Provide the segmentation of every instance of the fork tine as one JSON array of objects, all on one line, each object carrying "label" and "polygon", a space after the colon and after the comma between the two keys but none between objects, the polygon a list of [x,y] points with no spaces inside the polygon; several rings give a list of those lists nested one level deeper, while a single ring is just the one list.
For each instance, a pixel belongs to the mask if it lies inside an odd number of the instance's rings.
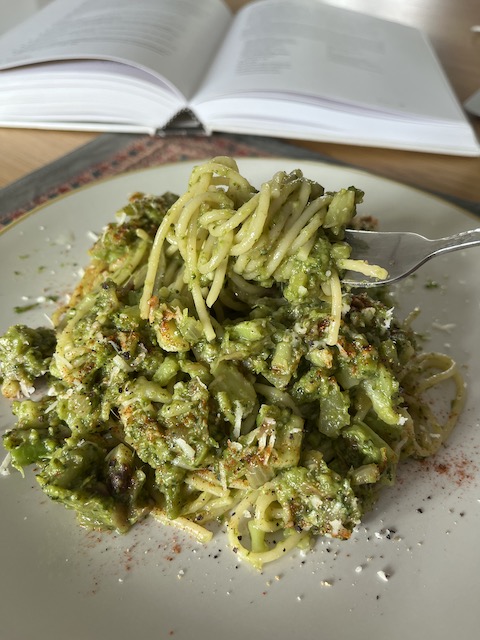
[{"label": "fork tine", "polygon": [[364,260],[370,264],[378,265],[388,270],[388,278],[381,280],[376,280],[364,275],[350,271],[348,276],[342,281],[346,284],[357,287],[371,287],[394,282],[409,275],[433,256],[447,252],[480,245],[480,229],[475,229],[444,238],[436,239],[429,239],[419,234],[411,232],[384,232],[353,230],[346,230],[345,239],[352,247],[352,260]]}]

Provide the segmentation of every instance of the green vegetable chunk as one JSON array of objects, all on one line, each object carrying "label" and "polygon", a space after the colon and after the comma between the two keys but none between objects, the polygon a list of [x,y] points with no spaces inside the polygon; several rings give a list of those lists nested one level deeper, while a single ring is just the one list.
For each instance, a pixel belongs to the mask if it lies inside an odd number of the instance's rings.
[{"label": "green vegetable chunk", "polygon": [[34,384],[37,379],[42,377],[48,372],[50,363],[56,344],[56,338],[54,330],[41,327],[34,330],[24,325],[14,325],[9,328],[4,335],[0,337],[0,379],[2,383],[2,394],[7,397],[14,398],[23,393],[28,394],[34,390]]},{"label": "green vegetable chunk", "polygon": [[301,530],[306,530],[323,535],[327,534],[342,538],[349,538],[354,527],[360,522],[362,514],[361,506],[349,481],[331,470],[320,457],[316,456],[311,461],[308,467],[298,466],[281,472],[275,479],[274,486],[276,496],[288,518],[284,525]]}]

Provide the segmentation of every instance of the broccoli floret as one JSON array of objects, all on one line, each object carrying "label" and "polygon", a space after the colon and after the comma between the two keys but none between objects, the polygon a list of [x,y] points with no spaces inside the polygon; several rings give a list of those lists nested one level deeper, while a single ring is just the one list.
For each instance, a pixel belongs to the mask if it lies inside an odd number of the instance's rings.
[{"label": "broccoli floret", "polygon": [[350,186],[348,189],[342,189],[333,193],[333,197],[330,203],[323,223],[323,227],[332,231],[335,235],[342,234],[345,227],[349,225],[356,214],[356,205],[363,200],[364,193],[360,190]]},{"label": "broccoli floret", "polygon": [[27,396],[34,391],[34,382],[45,375],[48,371],[50,363],[56,344],[55,330],[42,327],[35,329],[22,325],[15,325],[10,327],[0,339],[0,379],[2,383],[2,394],[6,397],[13,398],[23,394]]},{"label": "broccoli floret", "polygon": [[152,221],[156,227],[160,224],[166,212],[174,203],[178,199],[178,195],[166,191],[162,196],[149,195],[139,192],[135,192],[130,198],[129,202],[121,211],[130,217],[131,221],[141,224],[142,228],[146,226],[147,221]]},{"label": "broccoli floret", "polygon": [[[395,472],[398,461],[398,456],[385,440],[366,424],[357,420],[353,424],[343,429],[339,439],[334,445],[338,458],[343,460],[353,480],[358,484],[375,482],[392,483],[395,477]],[[368,464],[369,474],[364,473]]]},{"label": "broccoli floret", "polygon": [[316,403],[319,409],[314,413],[318,415],[317,426],[320,432],[330,437],[334,438],[338,436],[342,428],[350,423],[350,417],[349,413],[350,403],[348,393],[341,389],[331,372],[319,367],[312,367],[296,382],[292,389],[292,395],[300,406]]},{"label": "broccoli floret", "polygon": [[285,521],[283,526],[303,530],[310,531],[316,535],[328,535],[346,539],[350,536],[353,529],[360,521],[362,513],[361,508],[349,480],[331,470],[323,460],[319,453],[310,460],[307,466],[299,466],[282,471],[274,478],[273,485],[277,499],[281,506]]},{"label": "broccoli floret", "polygon": [[12,410],[17,419],[17,425],[3,435],[3,443],[6,450],[10,453],[12,466],[20,471],[28,465],[44,461],[50,458],[58,447],[62,445],[64,438],[70,435],[70,431],[58,418],[55,411],[50,410],[56,401],[49,397],[45,397],[36,402],[29,400],[17,401],[13,403]]},{"label": "broccoli floret", "polygon": [[80,523],[91,528],[112,529],[124,533],[133,524],[149,512],[150,506],[149,496],[143,490],[147,476],[141,467],[141,463],[127,447],[121,444],[109,452],[97,443],[85,440],[71,438],[66,441],[63,447],[58,449],[39,473],[37,479],[43,490],[51,499],[62,503],[68,508],[75,510]]}]

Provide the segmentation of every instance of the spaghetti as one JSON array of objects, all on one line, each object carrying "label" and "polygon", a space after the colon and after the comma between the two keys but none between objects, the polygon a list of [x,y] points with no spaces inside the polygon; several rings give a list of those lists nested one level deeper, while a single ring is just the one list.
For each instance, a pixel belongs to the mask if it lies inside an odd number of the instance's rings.
[{"label": "spaghetti", "polygon": [[[247,281],[284,282],[288,277],[288,267],[282,269],[290,256],[299,254],[304,261],[308,257],[320,228],[333,228],[332,215],[334,198],[346,200],[346,210],[353,213],[356,190],[345,191],[340,194],[324,194],[320,187],[297,172],[288,175],[284,172],[278,172],[271,181],[263,184],[258,193],[241,176],[235,163],[229,158],[216,158],[194,170],[187,191],[172,208],[169,214],[160,225],[149,260],[146,280],[140,307],[142,318],[148,319],[152,313],[151,300],[162,279],[158,278],[161,263],[178,251],[185,266],[183,281],[190,288],[198,316],[208,339],[213,340],[216,334],[207,310],[213,306],[220,296],[229,268]],[[341,292],[338,269],[356,271],[380,279],[386,277],[386,271],[380,267],[343,257],[331,269],[323,289],[331,300],[333,321],[328,340],[329,344],[336,344],[341,313]]]},{"label": "spaghetti", "polygon": [[[0,338],[0,364],[4,396],[13,397],[17,424],[3,437],[8,456],[1,471],[36,464],[38,482],[46,494],[76,511],[82,525],[125,531],[149,514],[163,523],[175,525],[206,544],[212,537],[210,522],[225,521],[230,544],[239,556],[259,568],[322,534],[347,539],[384,484],[393,483],[401,459],[435,454],[453,429],[463,405],[465,386],[454,362],[446,355],[420,352],[409,319],[401,324],[381,298],[350,290],[342,281],[346,269],[382,279],[387,275],[382,268],[353,259],[343,230],[353,223],[363,193],[352,187],[331,193],[298,171],[277,173],[257,190],[239,171],[233,158],[218,157],[194,168],[185,194],[151,197],[135,194],[117,222],[109,225],[91,250],[91,262],[67,306],[54,314],[54,329],[34,329],[18,324]],[[423,401],[425,392],[451,384],[453,401],[443,422]],[[47,382],[48,392],[34,401],[25,395],[41,381]]]}]

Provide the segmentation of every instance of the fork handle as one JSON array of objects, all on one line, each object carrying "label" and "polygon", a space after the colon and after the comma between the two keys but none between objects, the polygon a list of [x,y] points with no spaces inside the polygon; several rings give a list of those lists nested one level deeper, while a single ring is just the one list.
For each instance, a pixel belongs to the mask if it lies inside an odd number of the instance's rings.
[{"label": "fork handle", "polygon": [[439,254],[453,251],[478,245],[480,245],[480,228],[479,228],[463,232],[462,232],[446,237],[435,240],[432,240],[432,253]]}]

